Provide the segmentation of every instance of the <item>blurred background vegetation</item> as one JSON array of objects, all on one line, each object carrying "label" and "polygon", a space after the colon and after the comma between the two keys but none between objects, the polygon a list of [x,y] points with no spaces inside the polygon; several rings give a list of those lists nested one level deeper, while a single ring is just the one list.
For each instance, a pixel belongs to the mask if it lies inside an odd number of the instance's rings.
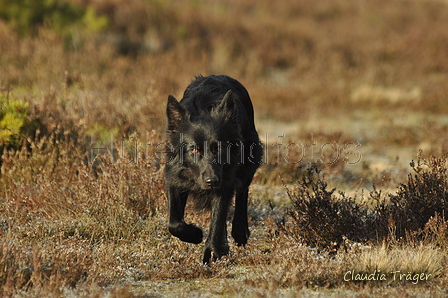
[{"label": "blurred background vegetation", "polygon": [[[2,130],[2,147],[15,147],[26,138],[58,131],[77,140],[77,144],[88,148],[91,141],[106,143],[113,139],[134,136],[145,142],[148,134],[163,136],[165,103],[168,93],[179,97],[194,75],[227,74],[241,81],[248,88],[254,103],[260,135],[270,134],[269,142],[277,142],[277,136],[285,133],[285,141],[307,143],[312,134],[319,144],[332,143],[344,148],[344,144],[360,142],[362,161],[352,171],[365,171],[364,175],[379,182],[384,173],[375,178],[374,172],[383,172],[399,180],[405,177],[397,168],[405,167],[421,148],[427,156],[433,154],[440,155],[448,150],[448,138],[443,138],[448,132],[448,87],[447,83],[448,71],[448,6],[446,1],[433,0],[391,1],[309,1],[201,0],[182,1],[164,0],[40,0],[0,0],[0,71]],[[346,176],[354,185],[362,178],[352,173]],[[23,104],[11,107],[10,99]],[[321,156],[332,154],[320,152]]]},{"label": "blurred background vegetation", "polygon": [[59,34],[70,36],[75,28],[85,34],[92,32],[97,32],[107,27],[107,16],[98,17],[95,12],[95,8],[92,6],[81,7],[76,3],[70,1],[46,0],[39,1],[21,0],[16,1],[8,0],[2,0],[0,3],[0,16],[23,37],[32,34],[36,34],[36,30],[41,26],[47,26]]}]

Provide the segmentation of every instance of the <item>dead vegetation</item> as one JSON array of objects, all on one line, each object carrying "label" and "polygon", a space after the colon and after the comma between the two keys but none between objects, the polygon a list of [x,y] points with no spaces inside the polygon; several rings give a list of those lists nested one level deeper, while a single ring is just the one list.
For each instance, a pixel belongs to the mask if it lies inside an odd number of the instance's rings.
[{"label": "dead vegetation", "polygon": [[286,186],[288,195],[294,205],[286,209],[284,217],[277,220],[279,229],[297,241],[311,247],[330,249],[342,246],[348,241],[362,243],[392,241],[423,239],[428,240],[445,239],[446,235],[445,224],[445,216],[448,212],[448,190],[447,161],[446,156],[440,157],[432,157],[426,160],[419,156],[419,160],[410,162],[415,174],[409,174],[408,181],[399,185],[396,194],[383,195],[375,188],[369,193],[367,198],[350,197],[341,191],[335,195],[336,188],[329,190],[318,169],[314,167],[308,168],[296,187],[292,189]]},{"label": "dead vegetation", "polygon": [[[296,296],[317,291],[321,295],[338,296],[394,297],[398,295],[444,297],[448,286],[446,248],[448,243],[447,202],[447,89],[448,41],[446,28],[447,4],[442,1],[380,1],[360,3],[346,0],[305,2],[297,1],[156,1],[148,0],[116,1],[65,1],[77,6],[60,6],[75,12],[72,25],[59,24],[53,5],[33,13],[44,14],[33,23],[19,23],[5,11],[12,2],[0,0],[0,125],[1,131],[0,222],[0,294],[14,297],[107,296],[120,297],[170,295],[183,296]],[[252,235],[246,248],[231,247],[232,254],[207,268],[196,259],[203,247],[179,242],[166,231],[166,201],[163,177],[163,143],[166,95],[179,95],[195,74],[224,73],[239,79],[251,93],[261,136],[270,133],[265,163],[257,173],[251,192],[250,226]],[[188,211],[187,220],[205,224],[209,215]]]}]

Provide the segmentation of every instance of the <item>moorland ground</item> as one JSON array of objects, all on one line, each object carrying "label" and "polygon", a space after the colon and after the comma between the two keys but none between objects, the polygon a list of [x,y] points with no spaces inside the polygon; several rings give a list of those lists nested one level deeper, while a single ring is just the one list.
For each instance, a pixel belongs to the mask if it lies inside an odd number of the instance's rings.
[{"label": "moorland ground", "polygon": [[[380,297],[410,296],[445,297],[447,288],[448,188],[446,156],[448,149],[448,32],[448,5],[446,1],[288,1],[158,1],[154,0],[108,1],[51,1],[35,4],[25,1],[0,0],[0,149],[2,153],[0,185],[0,283],[4,297],[79,296],[148,297],[167,296],[345,296]],[[254,180],[250,195],[250,219],[251,237],[245,249],[231,245],[231,255],[207,267],[199,262],[203,245],[184,244],[168,234],[161,145],[164,139],[166,99],[169,93],[178,97],[196,74],[226,74],[238,79],[248,90],[253,101],[258,131],[265,144],[265,159]],[[206,228],[209,214],[189,208],[187,219]]]}]

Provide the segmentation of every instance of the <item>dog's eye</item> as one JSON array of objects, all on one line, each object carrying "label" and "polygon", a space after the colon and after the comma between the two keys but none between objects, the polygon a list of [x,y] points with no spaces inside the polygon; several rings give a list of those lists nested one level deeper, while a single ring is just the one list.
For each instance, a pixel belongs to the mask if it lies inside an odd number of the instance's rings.
[{"label": "dog's eye", "polygon": [[192,148],[191,151],[192,154],[198,154],[199,153],[199,149],[197,148]]},{"label": "dog's eye", "polygon": [[221,146],[218,146],[218,144],[212,144],[210,147],[210,151],[214,154],[215,154],[222,151],[222,150]]},{"label": "dog's eye", "polygon": [[223,150],[222,146],[218,145],[219,144],[215,144],[213,145],[212,145],[210,149],[212,153],[216,154],[217,153],[221,153]]}]

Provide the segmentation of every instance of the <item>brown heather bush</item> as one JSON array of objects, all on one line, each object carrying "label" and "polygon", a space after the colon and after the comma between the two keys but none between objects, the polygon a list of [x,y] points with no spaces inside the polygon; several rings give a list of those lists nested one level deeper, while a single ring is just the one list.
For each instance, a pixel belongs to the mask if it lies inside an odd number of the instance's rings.
[{"label": "brown heather bush", "polygon": [[[412,231],[416,231],[420,232],[424,229],[426,224],[433,225],[439,225],[441,220],[443,221],[448,214],[448,188],[447,155],[440,157],[432,157],[428,159],[421,158],[422,152],[420,151],[418,159],[410,164],[415,174],[409,174],[407,182],[399,185],[397,193],[389,196],[391,217],[394,221],[396,226],[396,238],[405,237],[407,232]],[[428,232],[429,227],[425,228]],[[431,223],[427,222],[432,219]]]},{"label": "brown heather bush", "polygon": [[327,190],[327,183],[323,180],[319,170],[314,167],[310,167],[294,189],[287,188],[287,193],[293,204],[286,209],[284,217],[277,220],[277,224],[280,230],[288,235],[298,242],[308,246],[323,249],[337,249],[347,241],[366,242],[382,239],[387,233],[387,223],[384,216],[385,203],[381,200],[379,192],[372,191],[370,199],[377,201],[374,207],[369,206],[356,198],[348,197],[342,192],[335,194],[336,189]]},{"label": "brown heather bush", "polygon": [[375,202],[368,205],[364,198],[348,197],[341,191],[337,197],[334,189],[329,190],[318,169],[314,167],[310,167],[294,189],[287,187],[287,193],[293,204],[287,208],[283,217],[277,219],[277,225],[281,231],[295,240],[308,246],[323,249],[335,249],[348,242],[376,243],[386,240],[394,242],[404,240],[419,243],[423,240],[432,243],[446,245],[447,233],[447,222],[444,215],[448,213],[448,185],[446,156],[423,159],[420,151],[418,161],[409,163],[415,174],[409,174],[407,182],[399,184],[397,194],[389,194],[387,199],[381,196],[381,192],[374,188],[367,199]]}]

